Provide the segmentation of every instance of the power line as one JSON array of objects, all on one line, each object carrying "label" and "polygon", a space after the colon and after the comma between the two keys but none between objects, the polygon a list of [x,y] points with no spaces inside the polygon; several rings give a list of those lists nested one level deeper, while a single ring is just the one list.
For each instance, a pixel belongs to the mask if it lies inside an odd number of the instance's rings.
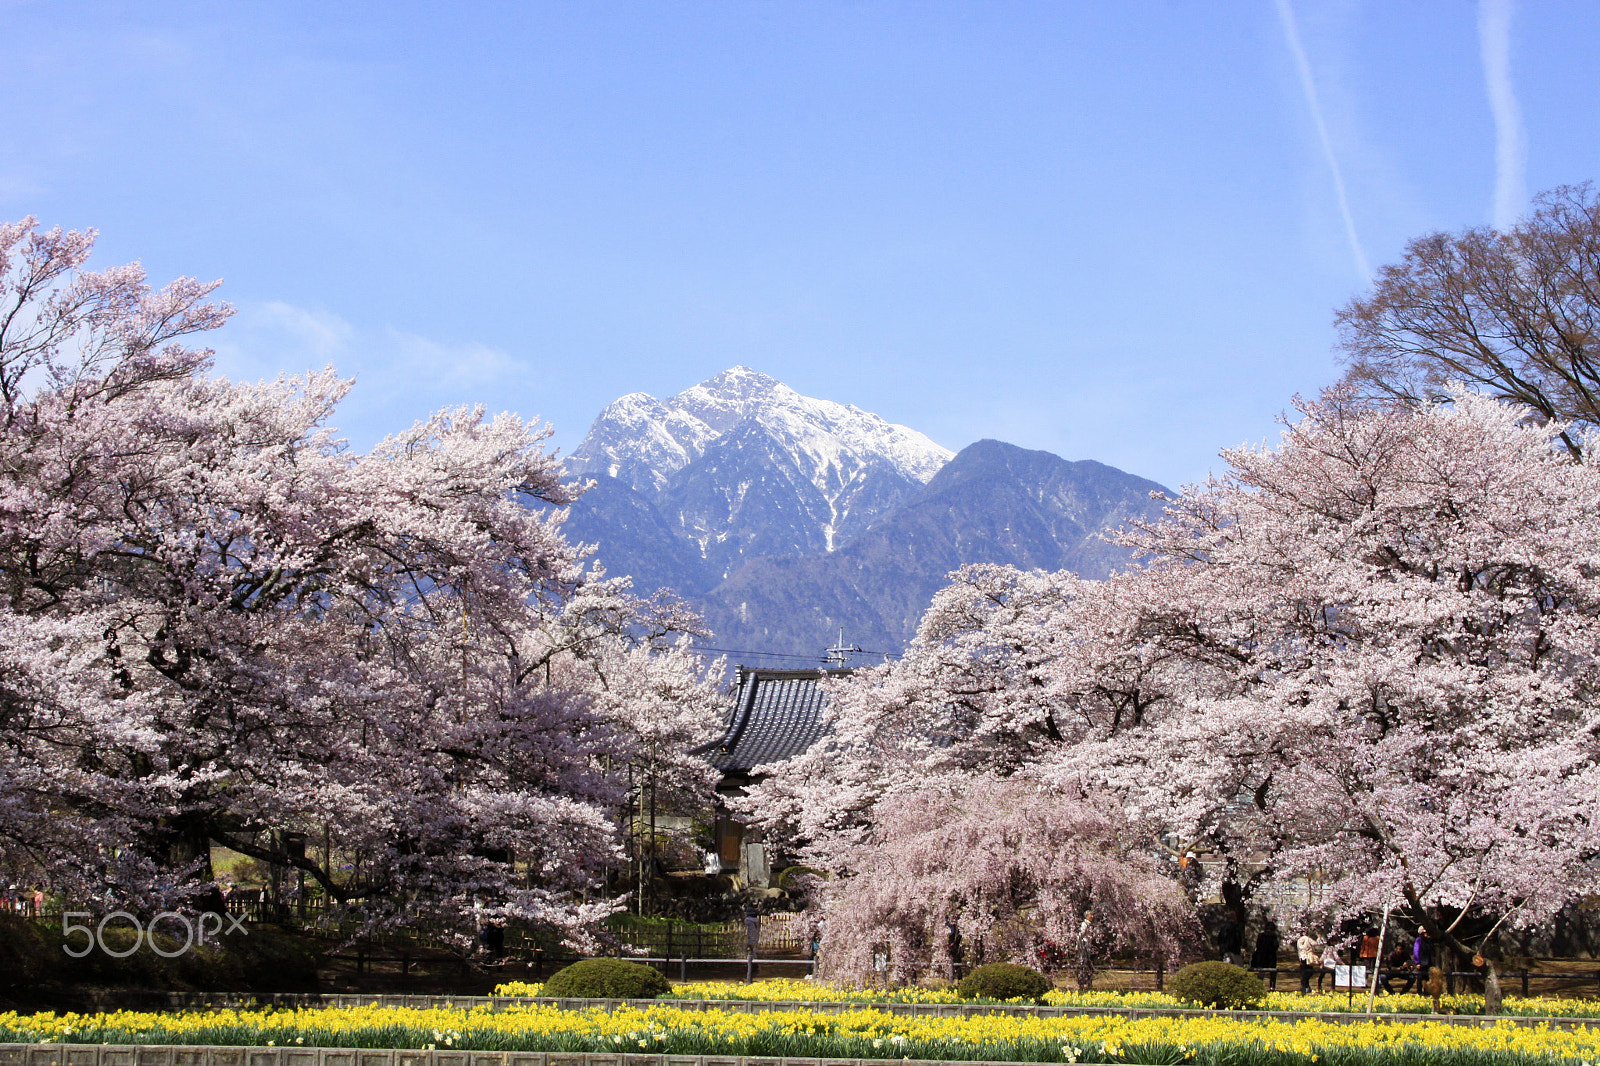
[{"label": "power line", "polygon": [[835,663],[842,668],[847,667],[850,654],[861,654],[865,651],[857,645],[844,645],[844,630],[842,626],[839,630],[839,638],[838,643],[826,650],[827,661]]},{"label": "power line", "polygon": [[733,649],[699,645],[691,646],[690,650],[697,652],[707,652],[791,659],[813,662],[819,662],[826,661],[822,655],[800,655],[789,653],[780,653],[747,649]]}]

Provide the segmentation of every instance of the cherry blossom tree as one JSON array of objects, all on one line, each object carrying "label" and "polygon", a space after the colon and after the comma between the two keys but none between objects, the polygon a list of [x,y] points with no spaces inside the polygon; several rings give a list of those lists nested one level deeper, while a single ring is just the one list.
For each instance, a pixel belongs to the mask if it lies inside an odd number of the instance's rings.
[{"label": "cherry blossom tree", "polygon": [[965,569],[936,599],[908,656],[836,687],[834,738],[774,772],[753,803],[771,827],[808,841],[817,861],[873,840],[879,804],[950,773],[1024,774],[1065,792],[1106,790],[1118,797],[1128,821],[1209,853],[1212,886],[1237,906],[1262,881],[1318,880],[1326,918],[1397,907],[1457,953],[1486,956],[1491,1006],[1497,1001],[1494,938],[1464,935],[1466,915],[1485,928],[1536,924],[1597,885],[1597,679],[1600,486],[1579,431],[1500,402],[1458,391],[1447,403],[1381,404],[1338,391],[1301,408],[1278,446],[1225,452],[1233,471],[1172,501],[1165,520],[1126,532],[1124,541],[1145,553],[1142,565],[1101,583],[994,568]]},{"label": "cherry blossom tree", "polygon": [[801,847],[808,863],[830,868],[844,864],[832,848],[859,843],[872,831],[868,813],[877,802],[894,792],[923,788],[930,779],[949,772],[997,772],[1026,764],[1048,740],[1050,711],[1037,670],[1050,654],[1040,643],[1051,631],[1041,623],[1067,596],[1052,575],[1028,575],[1007,566],[971,565],[953,573],[953,583],[937,594],[910,649],[900,662],[860,670],[846,680],[824,680],[829,735],[805,753],[771,767],[750,792],[749,807],[775,840]]},{"label": "cherry blossom tree", "polygon": [[[1229,660],[1239,691],[1191,698],[1186,713],[1165,718],[1139,747],[1140,769],[1180,824],[1199,822],[1182,789],[1158,784],[1163,777],[1203,794],[1228,767],[1244,768],[1278,877],[1315,876],[1325,880],[1330,905],[1350,912],[1399,904],[1440,943],[1488,958],[1491,1001],[1497,1000],[1493,939],[1466,944],[1449,917],[1472,911],[1513,927],[1543,921],[1575,897],[1600,887],[1595,866],[1600,714],[1596,699],[1600,580],[1595,558],[1600,480],[1564,446],[1562,423],[1535,424],[1522,409],[1459,391],[1448,404],[1371,406],[1339,392],[1305,405],[1278,447],[1225,452],[1234,471],[1174,504],[1167,521],[1128,538],[1156,557],[1152,581],[1170,598],[1172,574],[1191,590],[1187,605],[1203,626],[1170,625],[1161,640],[1212,665]],[[1116,758],[1104,745],[1076,753],[1082,761]]]},{"label": "cherry blossom tree", "polygon": [[[721,732],[728,694],[721,680],[726,664],[720,659],[708,665],[700,662],[686,640],[663,648],[638,650],[613,645],[587,661],[573,661],[594,672],[595,709],[631,740],[625,752],[611,763],[612,773],[626,783],[630,800],[629,860],[638,863],[638,876],[630,890],[641,913],[657,912],[660,886],[652,875],[661,860],[663,840],[675,840],[678,848],[691,850],[698,843],[692,826],[716,807],[720,772],[692,751],[711,743]],[[679,624],[692,627],[692,617]]]},{"label": "cherry blossom tree", "polygon": [[[230,311],[206,300],[216,286],[183,279],[152,292],[138,266],[85,270],[93,233],[40,232],[31,220],[0,228],[0,688],[0,742],[9,750],[0,784],[0,835],[7,864],[31,866],[78,895],[152,903],[182,902],[211,880],[211,844],[301,872],[329,896],[372,921],[522,917],[576,936],[611,905],[578,901],[616,856],[625,767],[641,748],[698,739],[714,728],[719,706],[709,674],[672,643],[697,625],[677,604],[631,597],[625,581],[605,580],[559,532],[574,493],[534,425],[465,408],[441,413],[357,456],[338,441],[327,423],[350,385],[329,371],[252,384],[210,377],[210,351],[186,346],[184,337],[220,326]],[[670,725],[652,734],[663,707],[673,707]]]},{"label": "cherry blossom tree", "polygon": [[[1168,697],[1169,669],[1135,640],[1138,620],[1125,578],[1097,582],[994,565],[970,565],[959,570],[934,600],[903,660],[828,683],[831,735],[800,756],[771,767],[751,792],[746,808],[807,864],[837,877],[822,888],[829,964],[859,978],[885,946],[899,977],[949,966],[948,931],[955,928],[972,955],[1039,964],[1039,952],[1088,963],[1102,952],[1132,950],[1170,956],[1184,931],[1187,903],[1157,858],[1157,824],[1128,817],[1120,798],[1083,775],[1072,779],[1057,770],[1047,786],[1032,776],[1060,751],[1139,728]],[[1079,951],[1081,919],[1092,907],[1091,943]]]},{"label": "cherry blossom tree", "polygon": [[820,887],[826,924],[821,957],[827,976],[872,981],[878,956],[884,958],[886,979],[911,982],[928,973],[952,973],[958,964],[1010,961],[1035,966],[1078,959],[1080,986],[1086,986],[1096,960],[1107,954],[1134,951],[1171,959],[1189,930],[1187,902],[1128,826],[1114,798],[1060,793],[1017,778],[949,776],[886,798],[874,806],[871,831],[840,854],[848,874]]},{"label": "cherry blossom tree", "polygon": [[[1068,572],[1025,572],[1005,565],[974,564],[953,572],[951,584],[936,594],[907,653],[900,661],[865,670],[829,684],[831,735],[807,752],[779,765],[752,791],[751,809],[777,839],[802,844],[806,862],[838,865],[830,849],[854,844],[871,832],[870,809],[881,799],[953,774],[1019,774],[1053,766],[1052,778],[1066,792],[1098,788],[1108,780],[1104,767],[1074,765],[1069,754],[1096,741],[1123,742],[1181,704],[1187,694],[1233,683],[1151,638],[1150,578],[1141,571],[1090,582]],[[1140,817],[1151,847],[1158,848],[1162,822]],[[1230,790],[1215,801],[1220,819],[1236,794]]]}]

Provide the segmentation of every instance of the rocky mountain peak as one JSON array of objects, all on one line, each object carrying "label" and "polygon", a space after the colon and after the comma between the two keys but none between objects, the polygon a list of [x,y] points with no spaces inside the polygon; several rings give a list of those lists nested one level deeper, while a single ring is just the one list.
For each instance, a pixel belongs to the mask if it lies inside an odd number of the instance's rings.
[{"label": "rocky mountain peak", "polygon": [[569,471],[579,474],[606,474],[648,494],[663,491],[678,473],[703,456],[712,444],[748,424],[760,425],[794,458],[796,468],[826,496],[832,497],[870,468],[884,469],[921,484],[929,479],[955,454],[920,433],[850,405],[805,396],[772,377],[741,365],[733,367],[662,401],[644,393],[631,393],[607,405],[569,461]]},{"label": "rocky mountain peak", "polygon": [[842,624],[865,646],[890,650],[908,640],[922,611],[950,570],[966,562],[999,562],[1100,575],[1127,564],[1128,554],[1100,535],[1131,517],[1150,518],[1161,511],[1148,494],[1159,486],[1090,460],[1077,462],[995,441],[980,441],[956,456],[920,433],[848,404],[808,397],[751,367],[735,366],[664,400],[634,392],[608,404],[568,463],[569,472],[594,476],[598,485],[573,505],[566,529],[575,540],[599,545],[597,556],[611,573],[631,575],[642,591],[671,586],[695,601],[727,646],[795,654],[820,653]]},{"label": "rocky mountain peak", "polygon": [[757,414],[765,407],[792,403],[803,398],[796,392],[774,378],[741,365],[733,367],[683,391],[667,401],[669,407],[697,418],[718,434],[725,433],[747,418]]}]

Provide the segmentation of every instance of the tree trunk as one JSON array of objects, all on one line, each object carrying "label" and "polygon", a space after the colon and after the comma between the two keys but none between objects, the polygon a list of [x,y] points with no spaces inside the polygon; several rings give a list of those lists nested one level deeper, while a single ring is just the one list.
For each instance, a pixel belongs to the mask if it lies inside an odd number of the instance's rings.
[{"label": "tree trunk", "polygon": [[1408,882],[1403,886],[1412,918],[1427,928],[1434,943],[1440,963],[1448,967],[1451,960],[1449,952],[1455,952],[1458,959],[1483,959],[1484,973],[1484,1016],[1499,1015],[1503,1005],[1503,995],[1494,961],[1488,953],[1492,948],[1487,944],[1480,943],[1476,948],[1465,943],[1454,935],[1453,931],[1443,923],[1439,915],[1428,911],[1411,884]]},{"label": "tree trunk", "polygon": [[1494,961],[1485,957],[1484,996],[1484,1005],[1483,1012],[1485,1016],[1499,1015],[1502,1009],[1503,995]]},{"label": "tree trunk", "polygon": [[171,870],[184,872],[189,883],[208,884],[215,879],[210,854],[211,837],[206,824],[196,818],[163,820],[161,827],[165,845],[165,866]]}]

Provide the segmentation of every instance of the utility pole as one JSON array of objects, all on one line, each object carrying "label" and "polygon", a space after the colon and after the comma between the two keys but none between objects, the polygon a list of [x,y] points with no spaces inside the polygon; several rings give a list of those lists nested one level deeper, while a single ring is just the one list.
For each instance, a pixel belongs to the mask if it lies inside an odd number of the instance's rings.
[{"label": "utility pole", "polygon": [[[643,899],[647,891],[651,891],[657,856],[656,815],[656,783],[657,779],[656,738],[652,736],[650,748],[650,769],[649,792],[650,811],[649,816],[649,845],[648,849],[649,865],[648,870],[642,871],[640,887],[641,901],[641,913],[643,913]],[[653,897],[651,903],[653,908],[654,902]]]},{"label": "utility pole", "polygon": [[835,663],[841,668],[846,666],[849,654],[861,654],[865,650],[856,645],[846,646],[844,640],[844,631],[842,626],[839,630],[838,644],[826,650],[824,662]]}]

